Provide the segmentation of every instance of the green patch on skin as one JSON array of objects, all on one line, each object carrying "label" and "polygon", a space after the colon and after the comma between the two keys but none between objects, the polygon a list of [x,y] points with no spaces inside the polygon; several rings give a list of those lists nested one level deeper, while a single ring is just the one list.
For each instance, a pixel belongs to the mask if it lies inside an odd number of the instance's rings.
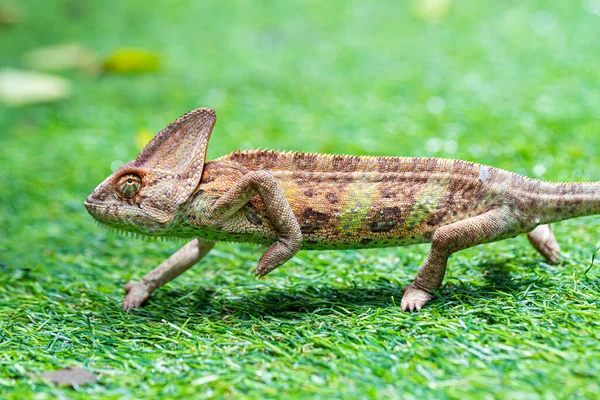
[{"label": "green patch on skin", "polygon": [[194,213],[201,214],[205,212],[214,201],[215,200],[211,201],[206,195],[196,195],[196,196],[190,206],[191,212]]},{"label": "green patch on skin", "polygon": [[429,218],[434,211],[438,208],[447,191],[448,184],[448,180],[444,180],[430,179],[425,187],[421,191],[405,223],[405,228],[409,230],[413,229]]},{"label": "green patch on skin", "polygon": [[344,235],[353,235],[361,229],[368,216],[376,194],[375,192],[376,188],[375,186],[364,183],[357,183],[352,185],[348,192],[349,200],[343,209],[339,219],[339,230]]}]

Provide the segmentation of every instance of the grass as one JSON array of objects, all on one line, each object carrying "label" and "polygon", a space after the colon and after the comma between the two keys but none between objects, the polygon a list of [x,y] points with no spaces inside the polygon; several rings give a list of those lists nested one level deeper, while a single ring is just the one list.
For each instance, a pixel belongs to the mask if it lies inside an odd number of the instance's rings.
[{"label": "grass", "polygon": [[[413,12],[413,3],[317,2],[170,2],[150,6],[144,1],[79,2],[34,0],[21,5],[28,18],[1,33],[0,66],[19,67],[22,53],[38,46],[77,40],[105,55],[120,47],[140,47],[160,53],[163,69],[156,74],[89,77],[75,73],[62,74],[75,84],[72,97],[59,103],[0,110],[0,398],[136,398],[162,396],[276,398],[598,398],[600,394],[600,267],[590,264],[598,244],[598,216],[564,222],[554,228],[565,252],[560,266],[546,265],[523,238],[477,247],[453,256],[440,298],[417,315],[400,312],[401,288],[413,279],[428,246],[359,251],[303,252],[263,280],[254,280],[250,272],[261,254],[259,247],[222,243],[194,269],[155,293],[145,308],[127,315],[120,310],[124,283],[145,273],[178,248],[179,243],[145,242],[114,235],[98,228],[83,208],[83,200],[114,166],[137,155],[136,132],[146,128],[156,132],[185,111],[204,105],[215,108],[219,117],[208,158],[251,146],[334,153],[444,156],[478,161],[547,180],[599,181],[600,56],[599,21],[593,1],[573,2],[465,1],[449,3],[449,12],[437,24]],[[55,387],[36,377],[44,371],[72,365],[86,368],[99,376],[98,384],[71,389]]]}]

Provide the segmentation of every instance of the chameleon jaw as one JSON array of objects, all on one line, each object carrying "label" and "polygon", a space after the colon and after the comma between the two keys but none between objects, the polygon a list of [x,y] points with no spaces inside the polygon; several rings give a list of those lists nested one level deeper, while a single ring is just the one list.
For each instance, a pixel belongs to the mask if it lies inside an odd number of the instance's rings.
[{"label": "chameleon jaw", "polygon": [[123,236],[147,241],[185,241],[189,239],[187,239],[174,236],[156,235],[142,233],[138,231],[128,230],[121,227],[117,227],[101,221],[95,220],[96,224],[100,227],[109,231],[110,232]]},{"label": "chameleon jaw", "polygon": [[88,212],[94,219],[98,225],[111,231],[133,237],[140,238],[160,238],[164,237],[165,226],[152,220],[150,217],[145,214],[136,212],[137,210],[126,209],[122,206],[100,203],[96,201],[90,195],[84,204]]}]

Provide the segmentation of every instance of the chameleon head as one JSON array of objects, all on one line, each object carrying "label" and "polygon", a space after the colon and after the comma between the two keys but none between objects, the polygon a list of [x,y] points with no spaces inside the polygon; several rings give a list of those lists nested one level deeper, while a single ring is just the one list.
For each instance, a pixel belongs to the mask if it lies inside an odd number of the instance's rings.
[{"label": "chameleon head", "polygon": [[142,151],[135,160],[125,164],[101,183],[86,200],[85,205],[89,213],[98,221],[115,229],[153,236],[167,236],[183,205],[190,199],[201,179],[208,141],[216,120],[215,112],[207,107],[191,111],[179,118],[158,134]]},{"label": "chameleon head", "polygon": [[152,196],[157,195],[164,201],[164,196],[159,192],[166,192],[165,184],[161,184],[160,180],[171,179],[167,176],[160,178],[158,183],[151,183],[149,176],[144,169],[135,167],[134,162],[129,162],[101,183],[85,201],[85,205],[89,213],[99,222],[109,227],[119,230],[153,236],[159,236],[165,233],[172,216],[168,212],[168,207],[161,207],[160,201]]}]

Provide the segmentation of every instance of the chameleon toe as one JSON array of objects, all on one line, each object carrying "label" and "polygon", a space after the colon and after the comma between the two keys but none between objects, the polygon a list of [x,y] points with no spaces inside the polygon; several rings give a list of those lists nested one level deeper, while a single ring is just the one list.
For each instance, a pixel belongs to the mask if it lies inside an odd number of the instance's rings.
[{"label": "chameleon toe", "polygon": [[401,303],[401,307],[402,311],[415,312],[420,311],[423,306],[435,297],[433,295],[423,290],[419,289],[415,287],[411,284],[404,289],[404,295]]}]

